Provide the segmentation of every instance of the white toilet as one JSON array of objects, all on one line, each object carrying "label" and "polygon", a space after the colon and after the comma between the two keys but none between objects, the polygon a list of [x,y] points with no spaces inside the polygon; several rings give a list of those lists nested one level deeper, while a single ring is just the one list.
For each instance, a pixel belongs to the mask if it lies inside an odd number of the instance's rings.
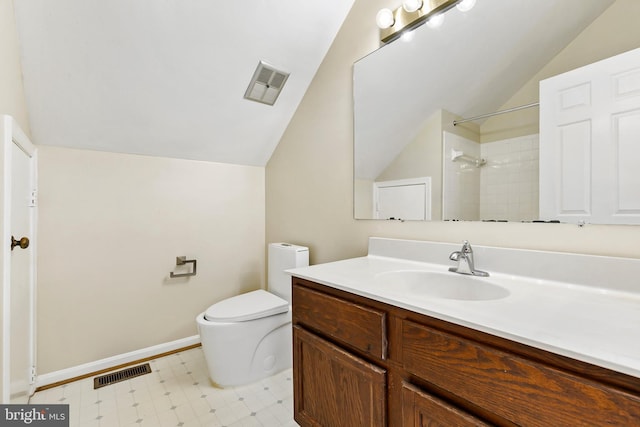
[{"label": "white toilet", "polygon": [[264,290],[257,290],[226,299],[211,306],[196,319],[203,350],[208,367],[211,380],[220,387],[227,387],[250,383],[292,367],[291,290],[291,277],[283,271],[292,268],[308,266],[309,260],[309,248],[283,243],[273,243],[268,245],[268,292]]}]

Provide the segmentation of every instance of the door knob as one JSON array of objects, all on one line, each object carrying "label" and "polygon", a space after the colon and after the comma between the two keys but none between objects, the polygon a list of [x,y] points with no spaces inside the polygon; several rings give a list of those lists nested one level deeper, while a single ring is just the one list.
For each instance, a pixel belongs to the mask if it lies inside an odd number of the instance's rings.
[{"label": "door knob", "polygon": [[29,239],[26,237],[22,237],[21,239],[17,240],[12,235],[11,242],[11,250],[15,249],[13,248],[17,246],[18,246],[22,249],[26,249],[29,245]]}]

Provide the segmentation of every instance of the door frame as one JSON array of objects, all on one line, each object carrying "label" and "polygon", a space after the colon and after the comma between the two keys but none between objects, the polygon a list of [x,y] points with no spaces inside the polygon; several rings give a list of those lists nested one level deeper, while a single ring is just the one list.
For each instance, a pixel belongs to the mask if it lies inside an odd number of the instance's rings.
[{"label": "door frame", "polygon": [[31,160],[31,181],[33,185],[34,209],[30,209],[29,218],[32,235],[30,239],[30,246],[32,253],[30,264],[30,303],[31,319],[29,343],[30,361],[32,372],[29,382],[30,386],[29,395],[35,391],[36,313],[36,307],[37,219],[37,210],[35,201],[37,182],[37,150],[13,117],[6,115],[0,115],[0,134],[2,138],[2,148],[0,152],[0,162],[2,169],[0,176],[0,194],[2,205],[0,211],[0,271],[2,291],[2,343],[2,383],[0,398],[0,403],[10,403],[11,390],[10,369],[10,342],[11,290],[10,286],[11,278],[11,253],[10,249],[11,239],[12,156],[11,154],[12,144],[16,144]]}]

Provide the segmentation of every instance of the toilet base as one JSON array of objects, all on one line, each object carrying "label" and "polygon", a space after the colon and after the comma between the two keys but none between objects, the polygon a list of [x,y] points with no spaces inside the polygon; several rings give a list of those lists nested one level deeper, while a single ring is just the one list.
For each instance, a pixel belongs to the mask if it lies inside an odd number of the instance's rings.
[{"label": "toilet base", "polygon": [[291,310],[287,312],[255,320],[240,322],[210,322],[204,318],[204,313],[197,317],[197,323],[203,350],[212,382],[216,385],[223,388],[236,386],[255,382],[292,367],[292,337]]}]

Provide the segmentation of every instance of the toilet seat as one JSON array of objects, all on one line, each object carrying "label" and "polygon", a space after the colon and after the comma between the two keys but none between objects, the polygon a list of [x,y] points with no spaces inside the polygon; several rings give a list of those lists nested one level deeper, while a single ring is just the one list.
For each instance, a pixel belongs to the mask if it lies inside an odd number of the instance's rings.
[{"label": "toilet seat", "polygon": [[257,290],[229,298],[212,305],[206,310],[204,316],[206,320],[220,322],[238,322],[247,321],[283,313],[289,310],[289,303],[285,300],[264,290]]}]

